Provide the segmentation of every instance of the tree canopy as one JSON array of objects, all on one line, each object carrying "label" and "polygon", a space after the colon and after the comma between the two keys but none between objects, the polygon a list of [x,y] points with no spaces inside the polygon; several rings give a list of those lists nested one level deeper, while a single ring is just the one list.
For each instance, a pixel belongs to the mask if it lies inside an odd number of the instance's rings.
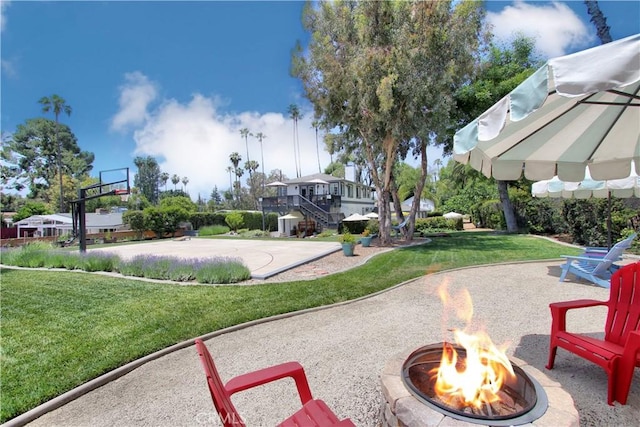
[{"label": "tree canopy", "polygon": [[[293,57],[292,73],[301,79],[308,99],[313,103],[316,114],[325,129],[335,129],[344,137],[334,139],[333,147],[356,154],[365,159],[379,198],[381,240],[384,245],[390,241],[391,216],[388,208],[393,186],[393,168],[395,163],[410,154],[426,162],[426,147],[434,134],[446,129],[452,108],[454,89],[465,81],[473,67],[481,38],[483,10],[481,3],[464,1],[455,3],[446,1],[432,2],[413,1],[383,2],[359,1],[347,2],[337,1],[306,5],[302,23],[312,36],[307,52],[299,45]],[[416,192],[420,194],[426,178],[426,170]]]},{"label": "tree canopy", "polygon": [[[138,171],[134,177],[134,186],[138,188],[141,194],[144,195],[147,200],[153,204],[158,203],[159,191],[159,186],[162,181],[161,178],[161,172],[156,159],[153,156],[139,157],[134,158],[134,163],[138,169]],[[180,182],[179,176],[176,182],[174,180],[174,185]]]},{"label": "tree canopy", "polygon": [[[1,154],[2,158],[2,183],[8,188],[18,190],[29,189],[28,198],[34,199],[44,197],[44,192],[55,183],[57,175],[57,149],[55,141],[56,127],[55,121],[43,118],[29,119],[23,124],[18,125],[15,133],[4,142]],[[64,124],[58,124],[58,136],[61,147],[61,159],[63,176],[69,176],[76,179],[80,179],[87,175],[93,168],[94,154],[80,149],[76,137],[68,126]]]}]

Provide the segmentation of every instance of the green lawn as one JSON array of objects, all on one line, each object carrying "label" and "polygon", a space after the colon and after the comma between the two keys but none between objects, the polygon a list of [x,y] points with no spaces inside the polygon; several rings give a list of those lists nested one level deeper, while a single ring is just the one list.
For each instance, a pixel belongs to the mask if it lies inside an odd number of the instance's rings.
[{"label": "green lawn", "polygon": [[364,265],[350,271],[313,280],[250,286],[186,286],[159,284],[74,272],[55,272],[2,269],[0,278],[1,312],[0,334],[1,338],[0,367],[2,385],[0,422],[4,422],[95,377],[143,356],[181,341],[254,319],[357,298],[423,275],[428,271],[438,271],[465,266],[510,261],[558,258],[562,254],[578,254],[578,250],[541,239],[522,235],[501,235],[456,232],[449,238],[435,238],[428,244],[400,249],[378,255]]}]

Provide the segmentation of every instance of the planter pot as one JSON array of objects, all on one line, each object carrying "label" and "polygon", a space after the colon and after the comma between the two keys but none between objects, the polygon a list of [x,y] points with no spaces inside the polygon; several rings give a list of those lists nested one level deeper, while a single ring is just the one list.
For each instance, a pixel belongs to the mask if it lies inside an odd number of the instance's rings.
[{"label": "planter pot", "polygon": [[366,236],[360,238],[360,241],[363,247],[369,247],[373,238],[373,236]]},{"label": "planter pot", "polygon": [[353,256],[354,254],[355,243],[342,243],[342,249],[345,256]]}]

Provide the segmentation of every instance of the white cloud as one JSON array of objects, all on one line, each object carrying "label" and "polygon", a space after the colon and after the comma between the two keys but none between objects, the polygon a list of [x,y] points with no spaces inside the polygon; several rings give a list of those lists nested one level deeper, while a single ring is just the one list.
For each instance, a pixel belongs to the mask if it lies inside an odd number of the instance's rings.
[{"label": "white cloud", "polygon": [[11,61],[7,59],[1,59],[0,62],[0,68],[5,75],[5,76],[10,77],[16,77],[17,75],[17,71],[14,62]]},{"label": "white cloud", "polygon": [[537,49],[544,58],[560,56],[577,49],[587,47],[594,37],[588,30],[587,25],[565,4],[557,2],[551,2],[540,4],[531,4],[516,0],[512,5],[505,6],[500,12],[487,12],[487,20],[493,27],[493,32],[498,40],[507,41],[513,38],[514,34],[521,33],[535,39]]},{"label": "white cloud", "polygon": [[0,0],[0,32],[4,31],[6,27],[6,9],[7,9],[11,2],[8,0]]},{"label": "white cloud", "polygon": [[[145,124],[134,132],[136,147],[134,155],[150,155],[158,160],[162,171],[188,178],[187,190],[194,200],[199,196],[208,199],[215,185],[221,192],[229,188],[230,178],[226,168],[231,165],[229,157],[232,152],[238,152],[242,157],[242,166],[247,159],[247,150],[244,138],[240,134],[240,129],[247,128],[254,134],[261,132],[267,137],[263,141],[264,170],[267,175],[274,169],[280,169],[289,178],[296,178],[296,170],[293,152],[293,125],[291,119],[280,113],[268,113],[244,112],[234,115],[219,113],[217,101],[196,93],[188,103],[181,103],[175,100],[168,100],[149,112]],[[311,125],[313,113],[303,111],[303,117],[298,123],[302,163],[301,167],[302,175],[318,173],[318,162],[314,130]],[[260,142],[254,137],[248,137],[249,157],[261,164],[258,170],[262,170]],[[331,156],[323,149],[322,134],[319,134],[321,168],[327,167]],[[241,180],[247,180],[246,171]],[[168,188],[173,188],[169,181]]]},{"label": "white cloud", "polygon": [[119,110],[113,118],[111,125],[111,129],[117,131],[124,131],[131,127],[135,127],[144,123],[148,115],[147,109],[150,103],[156,99],[157,95],[157,89],[155,84],[139,71],[125,74],[126,83],[120,87]]}]

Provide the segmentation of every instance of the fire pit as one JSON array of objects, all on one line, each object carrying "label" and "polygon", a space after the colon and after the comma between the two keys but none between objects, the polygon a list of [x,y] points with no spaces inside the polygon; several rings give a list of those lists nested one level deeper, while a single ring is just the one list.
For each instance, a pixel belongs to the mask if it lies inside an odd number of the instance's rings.
[{"label": "fire pit", "polygon": [[[579,417],[572,398],[558,383],[549,379],[544,373],[523,361],[513,357],[509,357],[519,382],[525,382],[520,385],[507,383],[507,388],[513,388],[503,392],[515,396],[515,400],[523,401],[521,395],[527,395],[524,399],[527,403],[518,405],[523,408],[508,415],[502,414],[489,419],[483,419],[484,415],[474,416],[470,409],[450,408],[432,401],[427,380],[426,398],[420,395],[404,379],[411,370],[430,371],[428,365],[432,362],[438,366],[443,347],[441,343],[401,352],[388,361],[381,375],[382,400],[380,425],[384,427],[400,427],[452,425],[473,427],[479,424],[495,426],[516,425],[552,425],[560,427],[579,427]],[[464,349],[458,348],[459,352],[464,353]],[[531,397],[535,391],[535,400]],[[424,360],[426,365],[420,366]],[[452,422],[446,422],[447,417]]]},{"label": "fire pit", "polygon": [[438,395],[438,372],[443,358],[451,358],[452,352],[457,355],[455,368],[462,371],[466,363],[466,350],[462,347],[445,343],[427,345],[415,351],[408,357],[403,366],[402,373],[402,378],[406,387],[417,399],[429,407],[450,417],[467,422],[500,426],[518,425],[532,422],[544,414],[547,408],[547,398],[543,388],[534,379],[529,377],[521,368],[511,363],[513,374],[506,377],[498,387],[494,398],[481,400],[478,392],[473,392],[478,402],[465,402],[463,397],[457,396],[447,398]]}]

